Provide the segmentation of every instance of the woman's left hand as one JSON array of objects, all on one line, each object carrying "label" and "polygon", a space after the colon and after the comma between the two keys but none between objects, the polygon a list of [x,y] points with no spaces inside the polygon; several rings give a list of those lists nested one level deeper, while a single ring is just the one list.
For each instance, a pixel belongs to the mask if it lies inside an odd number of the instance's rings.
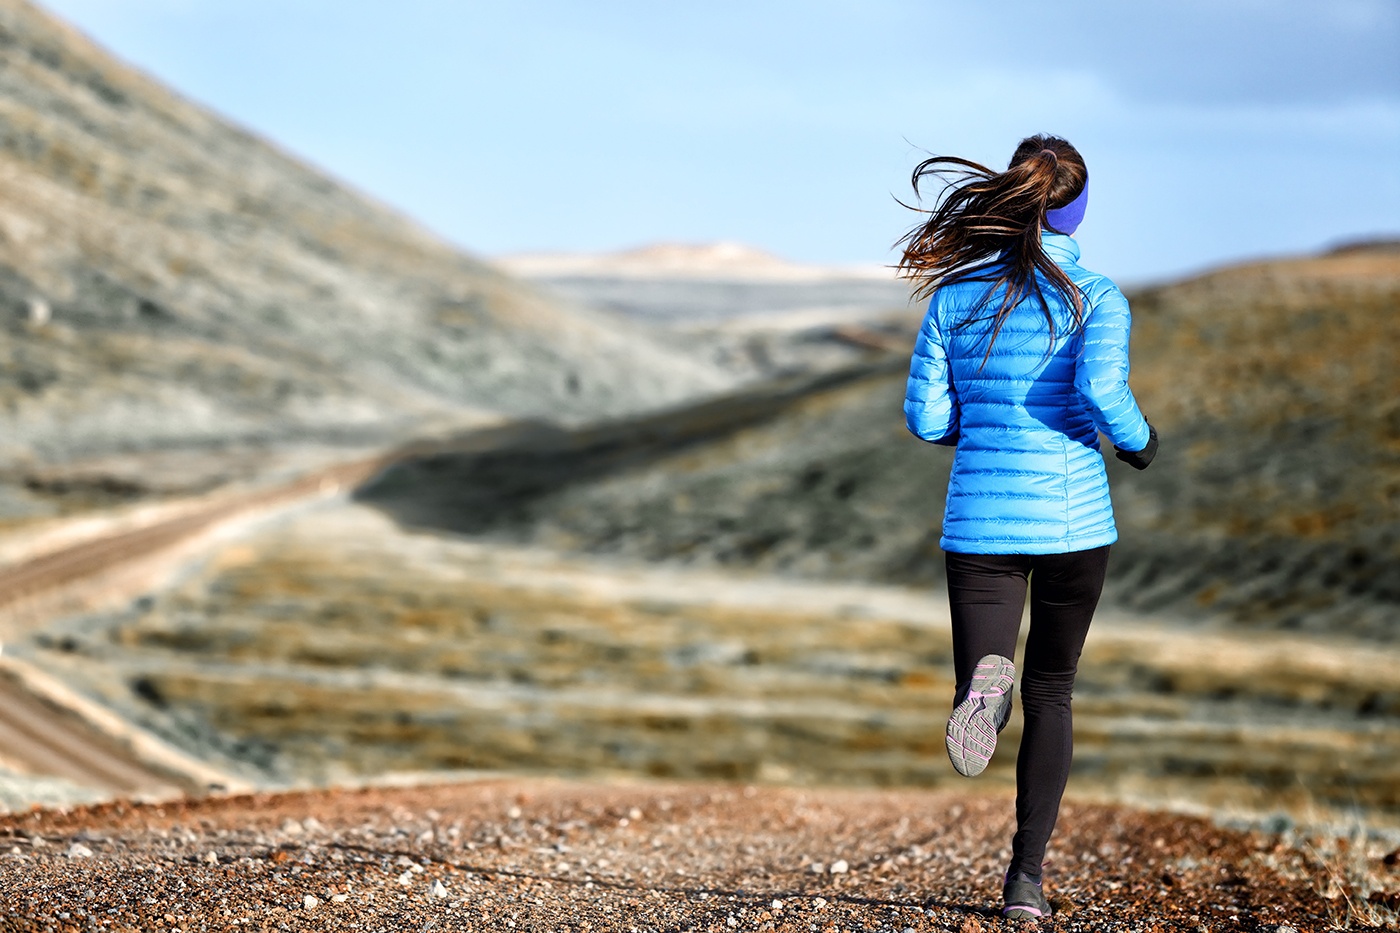
[{"label": "woman's left hand", "polygon": [[1149,423],[1149,439],[1147,444],[1141,451],[1126,451],[1121,448],[1115,447],[1115,457],[1138,470],[1145,470],[1155,458],[1158,448],[1158,436],[1156,430]]}]

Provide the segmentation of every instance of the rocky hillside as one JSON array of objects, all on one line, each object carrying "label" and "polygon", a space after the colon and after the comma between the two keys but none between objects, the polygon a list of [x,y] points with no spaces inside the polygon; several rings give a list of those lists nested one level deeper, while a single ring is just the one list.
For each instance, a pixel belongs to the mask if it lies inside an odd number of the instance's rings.
[{"label": "rocky hillside", "polygon": [[426,418],[455,418],[470,410],[579,419],[652,407],[721,385],[721,377],[623,321],[565,306],[462,253],[396,214],[137,73],[25,0],[0,0],[0,464],[17,473],[116,452],[400,434]]},{"label": "rocky hillside", "polygon": [[[1400,408],[1400,252],[1381,244],[1316,257],[1239,266],[1135,294],[1134,384],[1145,411],[1162,432],[1162,453],[1151,469],[1139,475],[1110,459],[1122,538],[1116,550],[1108,599],[1129,608],[1396,640],[1400,596]],[[731,418],[732,431],[715,437],[716,406],[655,418],[627,457],[627,432],[535,439],[509,452],[439,456],[405,463],[363,495],[417,525],[636,557],[830,577],[932,584],[942,575],[937,533],[951,452],[914,441],[902,427],[903,366],[788,396],[758,424]],[[496,492],[489,498],[461,491],[485,484]],[[670,433],[659,451],[656,422]]]}]

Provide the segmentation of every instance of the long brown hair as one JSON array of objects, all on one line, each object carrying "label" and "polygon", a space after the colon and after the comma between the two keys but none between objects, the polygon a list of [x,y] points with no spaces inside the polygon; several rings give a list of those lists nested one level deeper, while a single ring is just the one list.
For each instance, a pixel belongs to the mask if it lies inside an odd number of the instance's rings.
[{"label": "long brown hair", "polygon": [[1083,324],[1083,300],[1079,290],[1044,250],[1040,240],[1046,212],[1073,202],[1087,184],[1087,169],[1078,151],[1063,138],[1037,134],[1020,141],[1005,172],[996,172],[976,162],[950,156],[933,156],[916,166],[911,181],[917,197],[921,183],[932,177],[944,185],[933,209],[911,208],[929,216],[897,242],[902,251],[896,273],[915,282],[914,298],[927,300],[940,286],[966,280],[989,282],[985,296],[960,327],[976,321],[998,289],[1004,288],[1003,297],[994,314],[984,364],[1002,327],[1012,310],[1028,298],[1035,297],[1048,323],[1053,349],[1056,325],[1036,273],[1040,274],[1071,308],[1075,330]]}]

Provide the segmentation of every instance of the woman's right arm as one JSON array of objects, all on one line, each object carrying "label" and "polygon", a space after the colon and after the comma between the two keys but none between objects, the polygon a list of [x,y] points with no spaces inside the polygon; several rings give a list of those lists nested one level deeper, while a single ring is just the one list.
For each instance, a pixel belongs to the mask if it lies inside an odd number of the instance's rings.
[{"label": "woman's right arm", "polygon": [[956,445],[958,434],[958,401],[952,382],[945,348],[937,320],[935,299],[930,305],[915,343],[906,390],[904,409],[908,430],[925,441],[948,446]]},{"label": "woman's right arm", "polygon": [[[1155,433],[1142,414],[1128,384],[1131,317],[1127,300],[1115,286],[1107,283],[1086,308],[1082,348],[1076,363],[1075,386],[1088,405],[1096,426],[1119,451],[1140,454],[1155,453]],[[1148,464],[1128,461],[1141,470]]]}]

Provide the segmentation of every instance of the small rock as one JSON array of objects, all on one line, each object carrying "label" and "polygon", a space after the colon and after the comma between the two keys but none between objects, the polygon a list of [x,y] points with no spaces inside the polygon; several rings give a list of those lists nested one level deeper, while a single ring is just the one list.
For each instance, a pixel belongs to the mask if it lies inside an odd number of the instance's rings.
[{"label": "small rock", "polygon": [[313,817],[308,817],[301,821],[302,827],[308,832],[319,832],[324,830],[325,826]]},{"label": "small rock", "polygon": [[846,874],[849,870],[849,866],[847,861],[843,859],[839,859],[831,863],[829,870],[831,874]]},{"label": "small rock", "polygon": [[299,822],[290,818],[281,823],[281,830],[284,834],[292,836],[298,836],[304,834],[304,826]]},{"label": "small rock", "polygon": [[213,851],[209,851],[203,858],[203,861],[209,864],[214,865],[218,864],[219,860],[217,853]]},{"label": "small rock", "polygon": [[517,806],[512,806],[507,812],[507,817],[513,820],[521,818],[522,814],[521,808]]},{"label": "small rock", "polygon": [[726,924],[731,928],[736,928],[738,925],[738,920],[731,914],[727,919]]},{"label": "small rock", "polygon": [[342,893],[331,896],[330,900],[335,903],[343,903],[348,900],[349,895]]},{"label": "small rock", "polygon": [[642,819],[643,813],[638,807],[632,807],[628,813],[628,818],[634,821]]},{"label": "small rock", "polygon": [[825,898],[821,897],[817,897],[813,902],[814,906],[818,909],[823,909],[827,906],[827,902]]},{"label": "small rock", "polygon": [[444,899],[448,897],[448,893],[446,888],[439,879],[434,881],[429,893],[431,898]]},{"label": "small rock", "polygon": [[824,874],[826,866],[821,862],[813,862],[809,867],[809,872],[817,874]]},{"label": "small rock", "polygon": [[52,308],[48,301],[40,297],[30,297],[26,303],[27,317],[30,324],[38,326],[42,326],[50,321],[52,316]]},{"label": "small rock", "polygon": [[78,842],[74,842],[68,849],[66,853],[67,857],[71,859],[84,858],[90,858],[93,854],[92,849]]},{"label": "small rock", "polygon": [[397,877],[397,881],[400,886],[408,886],[412,884],[413,878],[413,872],[407,870]]},{"label": "small rock", "polygon": [[771,907],[773,911],[781,911],[783,908],[783,903],[780,899],[776,899],[771,902]]},{"label": "small rock", "polygon": [[320,903],[319,899],[312,895],[308,894],[303,899],[303,905],[304,909],[310,910],[318,907]]}]

